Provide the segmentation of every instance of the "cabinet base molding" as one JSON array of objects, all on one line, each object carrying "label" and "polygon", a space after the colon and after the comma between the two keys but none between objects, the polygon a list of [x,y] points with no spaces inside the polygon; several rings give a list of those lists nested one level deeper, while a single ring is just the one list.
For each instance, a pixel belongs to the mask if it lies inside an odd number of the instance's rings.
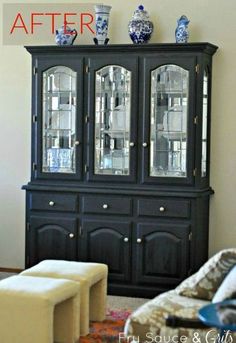
[{"label": "cabinet base molding", "polygon": [[173,288],[168,287],[168,288],[157,287],[153,288],[145,286],[139,285],[141,286],[132,285],[108,284],[108,295],[114,295],[118,296],[139,297],[143,298],[152,299],[156,296],[171,289],[175,289]]},{"label": "cabinet base molding", "polygon": [[19,273],[23,271],[23,269],[15,268],[10,268],[0,267],[0,272],[9,273]]}]

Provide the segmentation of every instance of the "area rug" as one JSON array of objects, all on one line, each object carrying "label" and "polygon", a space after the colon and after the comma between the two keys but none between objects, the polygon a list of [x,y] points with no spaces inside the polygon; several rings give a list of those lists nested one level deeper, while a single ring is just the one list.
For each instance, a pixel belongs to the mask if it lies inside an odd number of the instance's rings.
[{"label": "area rug", "polygon": [[[124,309],[122,310],[114,310],[108,309],[107,312],[106,319],[102,322],[91,322],[90,327],[90,334],[86,336],[80,338],[80,343],[119,343],[119,334],[123,332],[125,322],[128,317],[131,313],[131,310]],[[121,343],[126,343],[123,339]]]}]

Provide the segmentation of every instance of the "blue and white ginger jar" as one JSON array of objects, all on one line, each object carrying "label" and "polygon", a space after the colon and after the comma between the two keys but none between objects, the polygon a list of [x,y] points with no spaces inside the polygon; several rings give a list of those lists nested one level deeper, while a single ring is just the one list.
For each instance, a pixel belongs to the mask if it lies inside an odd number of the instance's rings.
[{"label": "blue and white ginger jar", "polygon": [[60,29],[56,30],[56,34],[55,39],[56,44],[61,46],[64,45],[73,45],[73,43],[77,36],[77,31],[74,29],[69,28],[71,27],[66,26],[66,31],[63,25]]},{"label": "blue and white ginger jar", "polygon": [[190,21],[188,19],[185,15],[182,15],[177,22],[177,24],[178,24],[176,29],[175,32],[176,43],[187,43],[188,41],[189,36],[188,29],[188,25]]},{"label": "blue and white ginger jar", "polygon": [[146,43],[150,40],[153,30],[153,23],[149,20],[149,16],[147,12],[141,4],[136,11],[134,13],[131,20],[128,25],[128,30],[130,37],[135,44],[141,44]]}]

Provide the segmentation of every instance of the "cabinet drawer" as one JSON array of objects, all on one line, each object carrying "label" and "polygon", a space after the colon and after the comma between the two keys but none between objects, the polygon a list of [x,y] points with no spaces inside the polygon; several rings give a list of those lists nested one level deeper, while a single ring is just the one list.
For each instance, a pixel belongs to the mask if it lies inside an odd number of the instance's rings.
[{"label": "cabinet drawer", "polygon": [[73,212],[77,210],[77,196],[76,194],[52,193],[31,193],[30,196],[30,202],[29,202],[31,211],[32,210],[40,210],[59,211],[73,211]]},{"label": "cabinet drawer", "polygon": [[180,200],[158,199],[141,199],[139,200],[138,201],[138,215],[141,216],[145,216],[168,217],[173,217],[188,218],[190,215],[190,201],[186,200]]},{"label": "cabinet drawer", "polygon": [[132,208],[132,200],[129,198],[118,197],[96,196],[84,196],[82,202],[83,205],[82,208],[83,213],[100,214],[115,214],[126,215],[131,214]]}]

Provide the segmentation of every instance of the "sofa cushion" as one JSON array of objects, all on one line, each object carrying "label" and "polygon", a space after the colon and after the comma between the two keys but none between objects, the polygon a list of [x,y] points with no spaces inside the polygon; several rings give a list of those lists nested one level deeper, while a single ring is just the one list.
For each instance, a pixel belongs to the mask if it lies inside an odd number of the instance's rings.
[{"label": "sofa cushion", "polygon": [[235,265],[227,275],[223,281],[219,288],[215,294],[212,300],[214,303],[223,301],[227,299],[234,298],[232,297],[236,298],[236,267]]},{"label": "sofa cushion", "polygon": [[229,271],[236,263],[236,247],[231,249],[226,249],[221,251],[208,260],[200,269],[198,272],[191,276],[180,284],[176,289],[176,291],[178,294],[193,298],[203,299],[207,300],[211,300],[218,289],[223,280]]}]

